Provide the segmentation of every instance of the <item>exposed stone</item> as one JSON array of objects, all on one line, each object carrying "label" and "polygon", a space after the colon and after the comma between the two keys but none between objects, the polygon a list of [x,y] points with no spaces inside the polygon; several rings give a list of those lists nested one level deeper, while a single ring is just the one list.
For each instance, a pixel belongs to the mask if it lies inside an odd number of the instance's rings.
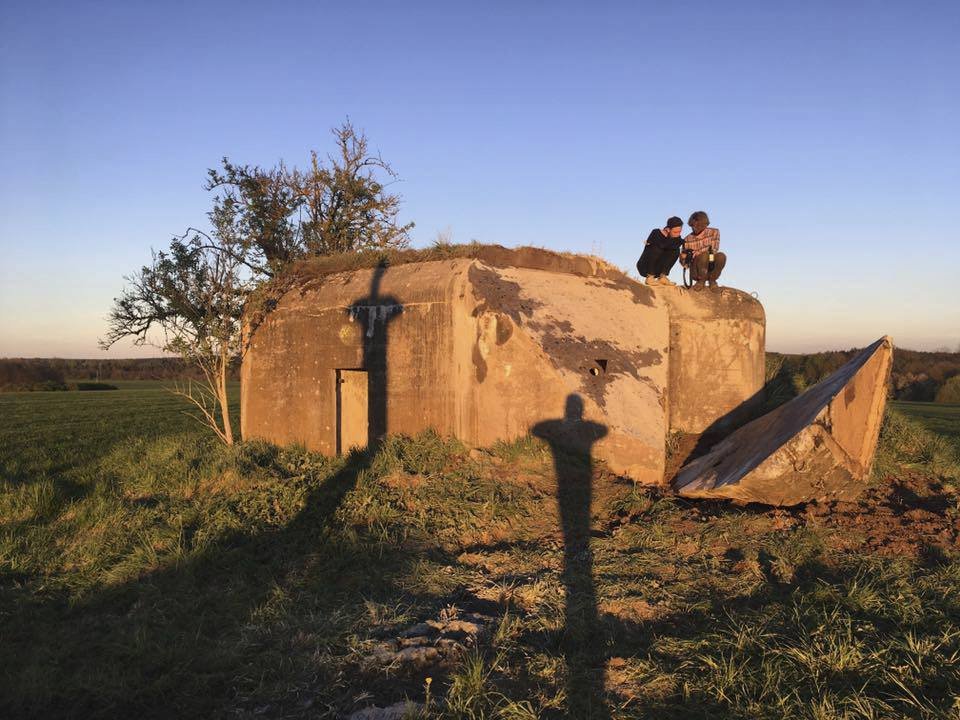
[{"label": "exposed stone", "polygon": [[462,613],[454,606],[441,611],[436,619],[431,619],[414,625],[399,634],[395,639],[377,644],[365,658],[367,664],[384,665],[400,664],[419,668],[438,662],[476,644],[478,639],[485,633],[494,619],[478,613]]},{"label": "exposed stone", "polygon": [[410,663],[419,666],[424,666],[439,659],[440,655],[440,651],[437,647],[423,646],[417,647],[404,647],[396,653],[395,659],[403,663]]},{"label": "exposed stone", "polygon": [[419,623],[407,629],[401,636],[403,638],[411,638],[421,636],[434,636],[439,635],[439,630],[427,623]]},{"label": "exposed stone", "polygon": [[887,387],[892,364],[892,341],[885,336],[867,348],[830,376],[791,401],[734,432],[701,457],[682,468],[673,484],[680,494],[693,497],[725,498],[776,505],[788,505],[834,497],[854,496],[862,491],[872,466],[885,406]]}]

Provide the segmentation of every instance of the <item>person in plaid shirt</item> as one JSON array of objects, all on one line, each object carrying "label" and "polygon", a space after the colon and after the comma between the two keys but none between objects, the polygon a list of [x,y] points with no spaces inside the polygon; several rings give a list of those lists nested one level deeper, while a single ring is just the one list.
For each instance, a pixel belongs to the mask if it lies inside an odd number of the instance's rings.
[{"label": "person in plaid shirt", "polygon": [[[705,211],[696,211],[690,217],[688,221],[692,231],[684,240],[683,251],[681,255],[681,261],[684,266],[689,266],[694,283],[693,290],[702,291],[706,282],[712,291],[719,292],[717,281],[725,266],[726,258],[725,254],[719,251],[719,229],[709,227],[709,217]],[[710,256],[713,252],[713,268],[710,267]]]}]

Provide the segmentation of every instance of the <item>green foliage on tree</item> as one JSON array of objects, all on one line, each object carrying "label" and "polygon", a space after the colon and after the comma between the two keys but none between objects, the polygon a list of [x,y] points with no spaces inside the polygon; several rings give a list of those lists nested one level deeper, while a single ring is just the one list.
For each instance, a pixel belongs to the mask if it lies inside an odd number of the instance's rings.
[{"label": "green foliage on tree", "polygon": [[325,255],[378,248],[407,247],[413,223],[402,224],[398,219],[401,197],[388,191],[388,186],[398,178],[390,165],[379,155],[370,153],[368,139],[348,121],[333,131],[337,151],[323,160],[313,151],[308,170],[290,169],[282,163],[271,169],[235,164],[224,157],[220,170],[209,169],[206,189],[219,192],[214,201],[214,214],[225,213],[234,218],[236,236],[241,240],[251,268],[264,275],[273,275],[293,260],[310,255]]},{"label": "green foliage on tree", "polygon": [[388,192],[388,186],[397,176],[381,157],[370,153],[365,135],[356,131],[349,121],[333,130],[337,150],[324,163],[314,151],[308,170],[289,169],[282,163],[271,169],[235,164],[224,158],[221,169],[208,171],[207,190],[215,193],[208,217],[212,229],[208,232],[193,227],[171,241],[168,250],[153,253],[152,261],[128,278],[124,293],[115,300],[109,315],[109,330],[100,343],[106,349],[125,337],[139,344],[150,344],[177,355],[199,369],[203,380],[179,385],[175,391],[193,402],[203,420],[228,446],[234,442],[226,386],[230,369],[243,355],[241,319],[245,301],[256,286],[297,259],[307,256],[407,246],[413,223],[401,224],[398,220],[401,196]]},{"label": "green foliage on tree", "polygon": [[128,283],[122,295],[116,299],[109,315],[109,330],[100,345],[106,349],[123,338],[132,338],[137,345],[152,344],[167,352],[178,355],[201,371],[203,381],[178,384],[173,391],[191,401],[200,413],[200,418],[229,446],[234,442],[227,395],[227,382],[230,366],[241,353],[241,317],[244,299],[255,282],[244,270],[243,250],[229,234],[231,224],[228,218],[211,215],[215,228],[211,235],[196,231],[172,240],[168,250],[154,253],[150,264],[143,266],[139,272],[126,278]]},{"label": "green foliage on tree", "polygon": [[943,403],[960,403],[960,375],[954,375],[941,386],[936,396],[936,402]]}]

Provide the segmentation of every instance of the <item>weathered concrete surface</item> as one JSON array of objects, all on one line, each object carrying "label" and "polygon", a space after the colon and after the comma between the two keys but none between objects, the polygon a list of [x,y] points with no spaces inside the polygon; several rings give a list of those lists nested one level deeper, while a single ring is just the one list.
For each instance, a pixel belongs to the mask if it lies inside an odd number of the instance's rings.
[{"label": "weathered concrete surface", "polygon": [[457,368],[450,360],[453,350],[453,299],[465,292],[465,268],[450,268],[440,262],[404,266],[381,273],[369,269],[326,277],[321,285],[287,291],[253,334],[241,368],[241,427],[244,438],[263,438],[279,444],[300,443],[310,449],[332,455],[349,447],[338,447],[338,406],[341,401],[337,370],[359,370],[368,373],[368,439],[386,431],[414,433],[429,426],[444,430],[455,427]]},{"label": "weathered concrete surface", "polygon": [[651,291],[637,284],[526,268],[492,268],[477,263],[469,269],[472,295],[466,314],[472,318],[458,355],[470,355],[474,376],[462,384],[463,423],[457,435],[484,447],[499,439],[524,436],[538,423],[563,417],[567,396],[574,393],[583,399],[585,420],[605,425],[606,435],[594,445],[595,456],[606,460],[613,469],[644,483],[661,483],[665,458],[668,322],[665,310]]},{"label": "weathered concrete surface", "polygon": [[856,495],[861,491],[872,466],[885,406],[887,386],[892,364],[892,341],[886,336],[874,343],[833,374],[790,402],[741,428],[712,448],[710,452],[682,468],[673,485],[682,496],[723,498],[777,505],[791,505],[816,499]]},{"label": "weathered concrete surface", "polygon": [[[495,267],[476,259],[456,259],[340,273],[285,293],[253,334],[242,365],[241,421],[244,438],[262,438],[282,444],[297,442],[328,455],[349,449],[343,440],[353,436],[348,415],[355,394],[346,392],[345,378],[367,371],[369,442],[386,432],[412,434],[430,428],[477,446],[524,436],[537,424],[562,417],[568,394],[582,397],[585,420],[604,425],[607,433],[592,449],[615,470],[647,483],[662,482],[666,428],[668,321],[665,308],[648,289],[602,267],[592,277],[590,262],[573,265],[577,273],[518,267]],[[555,264],[557,255],[540,252]]]},{"label": "weathered concrete surface", "polygon": [[744,420],[761,400],[765,374],[765,312],[759,301],[743,291],[724,287],[721,293],[664,289],[660,294],[669,308],[670,328],[668,407],[670,431],[696,434],[722,432]]},{"label": "weathered concrete surface", "polygon": [[[646,484],[663,483],[665,442],[671,423],[682,429],[705,427],[720,421],[757,391],[763,376],[764,313],[758,302],[741,292],[687,293],[666,288],[656,293],[596,258],[564,255],[534,248],[514,249],[479,247],[472,256],[310,276],[284,292],[251,334],[241,371],[241,425],[244,438],[263,438],[279,444],[298,443],[329,455],[372,442],[385,433],[414,434],[429,427],[477,447],[525,436],[534,428],[591,429],[591,438],[571,438],[571,448],[584,440],[595,458],[604,459],[613,470]],[[569,397],[575,396],[584,422],[578,424],[564,419]]]}]

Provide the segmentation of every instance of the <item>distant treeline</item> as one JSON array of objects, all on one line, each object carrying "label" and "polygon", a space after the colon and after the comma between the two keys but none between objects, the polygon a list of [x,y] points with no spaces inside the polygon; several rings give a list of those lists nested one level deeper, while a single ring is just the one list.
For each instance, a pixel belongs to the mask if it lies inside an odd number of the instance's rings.
[{"label": "distant treeline", "polygon": [[[164,357],[158,358],[124,359],[66,359],[54,358],[0,359],[0,390],[52,389],[66,389],[47,385],[65,385],[70,380],[75,381],[79,380],[97,382],[113,380],[150,380],[199,379],[199,370],[178,358]],[[231,379],[239,378],[239,366],[232,369]]]},{"label": "distant treeline", "polygon": [[0,359],[0,391],[47,390],[66,390],[67,386],[63,374],[51,364],[51,361],[39,359]]},{"label": "distant treeline", "polygon": [[[950,403],[960,403],[960,353],[944,352],[924,352],[895,348],[890,390],[890,397],[900,400],[931,401]],[[793,393],[798,393],[828,376],[858,353],[858,348],[845,351],[835,351],[807,354],[791,354],[767,353],[767,380],[777,380],[781,386],[792,386]]]},{"label": "distant treeline", "polygon": [[[198,370],[176,357],[135,359],[0,359],[0,390],[65,389],[69,381],[151,380],[198,379]],[[960,403],[960,353],[915,351],[897,348],[895,352],[890,393],[894,399]],[[829,375],[854,356],[858,349],[807,354],[767,353],[767,380],[777,380],[778,392],[794,396]],[[231,369],[231,379],[239,379],[239,366]]]}]

